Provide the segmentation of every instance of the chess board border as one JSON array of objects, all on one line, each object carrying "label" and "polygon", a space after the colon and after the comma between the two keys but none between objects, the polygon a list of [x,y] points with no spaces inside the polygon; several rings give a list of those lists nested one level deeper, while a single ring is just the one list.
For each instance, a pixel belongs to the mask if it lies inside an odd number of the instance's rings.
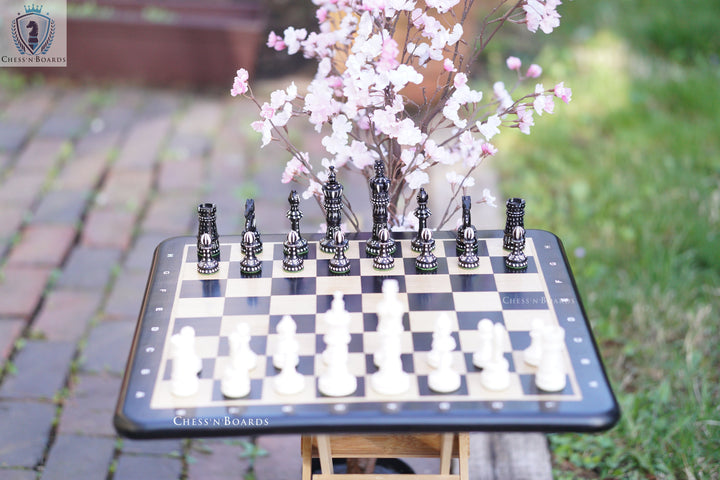
[{"label": "chess board border", "polygon": [[[114,424],[119,433],[131,438],[153,438],[263,434],[268,433],[341,433],[429,431],[602,431],[612,427],[619,418],[619,408],[611,388],[560,240],[552,233],[540,230],[528,230],[526,234],[536,246],[536,262],[544,277],[558,322],[566,330],[566,345],[581,397],[579,401],[542,400],[447,402],[385,402],[377,409],[354,409],[341,398],[322,409],[296,410],[290,405],[274,405],[255,407],[156,409],[149,407],[156,376],[146,366],[159,356],[170,322],[167,300],[175,298],[185,245],[196,242],[195,237],[175,237],[162,242],[156,249],[115,413]],[[504,231],[478,231],[478,238],[502,238]],[[455,232],[434,232],[436,240],[454,238]],[[262,235],[265,242],[282,241],[284,235]],[[221,243],[240,243],[241,237],[227,236],[221,238]],[[348,234],[348,240],[366,240],[368,233]],[[413,232],[400,232],[392,234],[396,239],[412,238]],[[309,235],[308,241],[317,241],[322,237]]]}]

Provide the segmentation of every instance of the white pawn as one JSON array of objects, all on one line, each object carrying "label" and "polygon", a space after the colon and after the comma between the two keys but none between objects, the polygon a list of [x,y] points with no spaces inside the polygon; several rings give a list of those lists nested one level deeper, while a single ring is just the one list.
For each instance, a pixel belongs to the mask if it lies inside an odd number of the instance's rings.
[{"label": "white pawn", "polygon": [[187,346],[187,354],[191,356],[195,366],[196,373],[200,373],[202,369],[202,361],[196,351],[195,345],[196,341],[196,333],[194,329],[190,326],[183,326],[180,331],[180,335]]},{"label": "white pawn", "polygon": [[402,318],[404,311],[404,307],[398,296],[399,292],[399,284],[397,280],[393,279],[387,279],[383,281],[382,288],[383,298],[378,304],[377,308],[378,322],[378,332],[382,333],[386,329],[397,330],[399,325],[402,330]]},{"label": "white pawn", "polygon": [[297,371],[296,367],[297,363],[291,355],[285,355],[283,358],[283,364],[280,373],[273,377],[273,383],[276,392],[282,395],[293,395],[301,392],[305,386],[305,377]]},{"label": "white pawn", "polygon": [[251,337],[249,324],[243,322],[238,324],[235,331],[230,334],[229,339],[230,353],[231,363],[234,369],[243,369],[248,371],[254,369],[257,365],[257,354],[253,352],[250,346]]},{"label": "white pawn", "polygon": [[[350,342],[351,338],[349,331],[351,319],[349,313],[345,308],[342,292],[334,292],[334,297],[331,305],[331,309],[327,311],[324,317],[325,324],[327,325],[327,332],[323,338],[327,346],[343,345],[347,346]],[[331,361],[332,349],[328,348],[323,352],[322,357],[323,361],[327,364]]]},{"label": "white pawn", "polygon": [[376,392],[386,395],[397,395],[408,391],[410,387],[410,377],[408,373],[404,372],[402,365],[400,347],[398,338],[398,342],[386,342],[384,349],[381,353],[382,360],[380,363],[378,371],[372,374],[370,378],[372,387]]},{"label": "white pawn", "polygon": [[555,392],[562,391],[566,385],[566,369],[563,354],[563,350],[565,331],[562,327],[556,326],[546,327],[543,337],[543,350],[542,355],[535,378],[535,383],[538,388],[544,391],[551,392]]},{"label": "white pawn", "polygon": [[439,367],[441,354],[446,351],[450,351],[454,350],[456,346],[456,342],[451,333],[451,321],[446,313],[441,313],[436,320],[432,337],[432,341],[431,350],[428,354],[428,363],[431,367],[435,368]]},{"label": "white pawn", "polygon": [[275,353],[273,355],[273,367],[280,369],[285,365],[285,357],[289,355],[295,367],[299,361],[298,350],[299,352],[299,346],[295,337],[297,325],[290,315],[284,315],[277,326],[278,340]]},{"label": "white pawn", "polygon": [[473,354],[473,364],[478,368],[484,368],[489,362],[492,357],[493,345],[493,322],[489,319],[486,318],[479,321],[477,328],[478,332],[478,349]]},{"label": "white pawn", "polygon": [[442,393],[447,393],[452,392],[460,388],[461,384],[461,377],[457,372],[452,369],[452,351],[456,348],[456,343],[450,332],[450,319],[444,313],[436,320],[436,330],[434,334],[432,350],[429,355],[429,361],[434,368],[428,377],[428,386],[434,391]]},{"label": "white pawn", "polygon": [[486,365],[480,375],[481,384],[488,390],[499,391],[507,389],[510,384],[509,363],[504,356],[504,343],[507,333],[505,327],[501,324],[495,324],[493,328],[493,339],[492,357]]},{"label": "white pawn", "polygon": [[194,395],[199,390],[199,380],[197,374],[197,369],[196,360],[188,349],[189,346],[186,338],[180,334],[176,334],[171,337],[170,341],[172,356],[171,389],[171,393],[176,396],[183,397]]},{"label": "white pawn", "polygon": [[542,355],[542,340],[544,329],[546,328],[545,323],[542,318],[533,318],[531,329],[529,333],[531,340],[530,346],[523,351],[523,358],[526,363],[532,366],[538,366]]},{"label": "white pawn", "polygon": [[250,377],[247,368],[240,366],[228,365],[226,367],[221,380],[221,391],[224,396],[230,398],[239,398],[247,396],[250,392],[251,386]]}]

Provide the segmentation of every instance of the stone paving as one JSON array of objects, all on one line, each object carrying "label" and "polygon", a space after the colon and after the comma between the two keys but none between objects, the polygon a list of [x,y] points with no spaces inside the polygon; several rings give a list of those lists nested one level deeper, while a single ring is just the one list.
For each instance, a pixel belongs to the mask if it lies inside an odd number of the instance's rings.
[{"label": "stone paving", "polygon": [[[274,480],[300,477],[299,440],[298,436],[189,440],[134,441],[117,437],[112,426],[112,416],[154,249],[163,238],[195,233],[196,204],[211,201],[218,205],[218,227],[221,234],[242,231],[244,198],[255,196],[262,231],[285,231],[286,192],[279,180],[287,154],[275,145],[258,150],[259,140],[248,124],[257,118],[254,106],[221,92],[203,93],[141,89],[136,87],[86,88],[48,84],[0,92],[0,394],[0,479],[200,479],[251,478]],[[534,448],[544,456],[531,474],[513,472],[512,449],[502,465],[497,466],[495,440],[508,439],[491,435],[476,439],[478,457],[486,463],[472,478],[550,478],[547,450],[542,435],[531,449],[526,442],[514,455],[521,457]],[[321,154],[317,135],[310,131],[295,135],[312,154]],[[307,209],[303,225],[320,224],[319,209]],[[366,200],[366,189],[346,189],[357,205]],[[431,468],[422,462],[416,464],[419,470]]]}]

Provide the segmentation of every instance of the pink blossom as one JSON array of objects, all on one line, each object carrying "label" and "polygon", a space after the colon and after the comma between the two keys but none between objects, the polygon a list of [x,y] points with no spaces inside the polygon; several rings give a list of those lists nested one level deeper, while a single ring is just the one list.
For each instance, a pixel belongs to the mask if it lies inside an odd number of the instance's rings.
[{"label": "pink blossom", "polygon": [[260,115],[263,119],[268,119],[272,118],[275,113],[275,109],[268,103],[267,102],[263,104],[261,108]]},{"label": "pink blossom", "polygon": [[509,70],[515,70],[519,71],[521,67],[522,62],[519,58],[514,56],[507,57],[506,64]]},{"label": "pink blossom", "polygon": [[542,69],[539,65],[535,64],[531,64],[527,71],[526,76],[529,78],[538,78],[542,73]]},{"label": "pink blossom", "polygon": [[455,75],[454,80],[454,85],[457,89],[458,88],[466,84],[467,82],[467,75],[463,73],[459,73]]},{"label": "pink blossom", "polygon": [[316,11],[316,17],[319,23],[322,23],[326,21],[328,13],[327,8],[326,10],[323,6]]},{"label": "pink blossom", "polygon": [[274,31],[271,31],[268,37],[267,46],[274,49],[278,51],[282,51],[286,46],[285,42],[283,41],[282,37],[276,35]]},{"label": "pink blossom", "polygon": [[490,206],[497,208],[497,206],[495,203],[496,197],[492,195],[489,189],[485,188],[486,189],[483,189],[481,202],[483,202]]},{"label": "pink blossom", "polygon": [[231,91],[231,95],[234,97],[238,95],[241,95],[247,92],[249,88],[248,85],[248,81],[249,75],[247,69],[242,68],[236,71],[237,74],[234,81]]},{"label": "pink blossom", "polygon": [[301,41],[307,38],[307,32],[305,28],[297,29],[293,28],[295,27],[287,27],[284,32],[284,42],[288,48],[288,54],[292,55],[298,52],[301,46]]},{"label": "pink blossom", "polygon": [[264,121],[257,121],[250,123],[253,130],[257,132],[262,134],[262,143],[261,147],[263,147],[270,143],[272,139],[272,125],[268,119]]},{"label": "pink blossom", "polygon": [[533,110],[527,110],[523,104],[517,108],[518,123],[518,127],[523,134],[530,135],[530,127],[534,125]]},{"label": "pink blossom", "polygon": [[553,29],[559,26],[559,22],[560,16],[556,10],[557,6],[561,4],[561,0],[545,0],[545,3],[541,0],[529,0],[523,7],[526,13],[526,27],[532,32],[536,32],[539,27],[546,34],[552,33]]},{"label": "pink blossom", "polygon": [[293,158],[287,162],[285,169],[282,175],[281,182],[284,183],[288,183],[295,179],[296,176],[300,174],[309,173],[309,172],[301,160],[296,157]]},{"label": "pink blossom", "polygon": [[555,86],[554,91],[555,96],[562,99],[566,103],[571,102],[572,92],[571,88],[564,86],[564,82],[560,82]]},{"label": "pink blossom", "polygon": [[454,65],[452,61],[448,58],[446,58],[443,63],[443,67],[445,71],[450,72],[456,72],[457,70]]},{"label": "pink blossom", "polygon": [[417,189],[426,184],[429,183],[429,175],[425,172],[420,170],[416,170],[406,175],[405,178],[409,188],[413,190]]},{"label": "pink blossom", "polygon": [[391,37],[387,37],[384,41],[382,45],[382,49],[380,57],[380,67],[386,69],[391,69],[397,67],[399,63],[397,60],[397,58],[400,52],[396,41]]},{"label": "pink blossom", "polygon": [[484,155],[493,156],[497,153],[498,150],[493,144],[486,142],[482,144],[481,149]]},{"label": "pink blossom", "polygon": [[452,8],[459,3],[459,0],[426,0],[426,4],[430,7],[434,8],[440,13],[444,13],[448,11]]},{"label": "pink blossom", "polygon": [[484,123],[476,122],[477,127],[479,132],[489,141],[492,137],[500,133],[499,127],[502,121],[497,114],[489,117]]}]

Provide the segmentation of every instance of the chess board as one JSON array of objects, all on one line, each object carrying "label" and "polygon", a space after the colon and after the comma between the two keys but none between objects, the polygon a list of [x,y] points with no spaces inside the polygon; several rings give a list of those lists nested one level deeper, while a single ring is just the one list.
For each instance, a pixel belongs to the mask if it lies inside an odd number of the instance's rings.
[{"label": "chess board", "polygon": [[[170,238],[157,248],[115,415],[117,431],[131,437],[157,437],[278,433],[356,433],[365,432],[511,430],[534,431],[596,431],[611,427],[619,418],[619,409],[609,384],[559,239],[546,231],[528,230],[525,249],[530,264],[522,272],[505,268],[501,231],[478,231],[480,267],[470,270],[459,268],[454,232],[435,232],[438,271],[425,272],[415,269],[415,253],[410,247],[412,232],[396,233],[395,267],[387,271],[376,270],[364,247],[369,234],[348,234],[351,271],[345,275],[332,275],[327,267],[331,256],[318,248],[319,237],[312,237],[302,271],[291,273],[282,270],[282,235],[263,235],[262,273],[251,277],[240,273],[241,237],[221,237],[220,272],[208,275],[198,274],[195,237]],[[371,355],[379,346],[376,316],[383,279],[397,279],[404,307],[401,362],[412,379],[410,391],[399,395],[382,395],[373,390],[368,377],[377,371]],[[325,366],[321,358],[325,328],[323,318],[336,290],[344,293],[345,307],[351,314],[349,369],[359,379],[356,393],[345,397],[326,397],[317,390],[317,379]],[[566,330],[565,359],[568,375],[565,390],[553,393],[540,391],[534,384],[535,368],[524,363],[521,352],[530,344],[529,330],[534,317],[562,326]],[[489,391],[480,384],[480,370],[472,365],[472,355],[478,345],[477,321],[484,318],[504,324],[508,333],[503,350],[511,371],[510,387],[502,391]],[[459,390],[446,394],[437,393],[428,388],[429,356],[435,319],[443,312],[450,316],[457,345],[452,363],[463,379]],[[228,399],[221,394],[220,379],[230,358],[228,336],[240,321],[250,325],[252,349],[259,355],[257,367],[251,371],[251,392],[246,398]],[[278,372],[271,363],[277,344],[276,327],[283,315],[291,315],[297,324],[297,338],[300,345],[298,371],[306,377],[306,388],[298,395],[279,395],[270,381]],[[199,392],[189,397],[176,397],[170,392],[172,362],[168,340],[184,326],[195,328],[197,351],[202,360]]]}]

